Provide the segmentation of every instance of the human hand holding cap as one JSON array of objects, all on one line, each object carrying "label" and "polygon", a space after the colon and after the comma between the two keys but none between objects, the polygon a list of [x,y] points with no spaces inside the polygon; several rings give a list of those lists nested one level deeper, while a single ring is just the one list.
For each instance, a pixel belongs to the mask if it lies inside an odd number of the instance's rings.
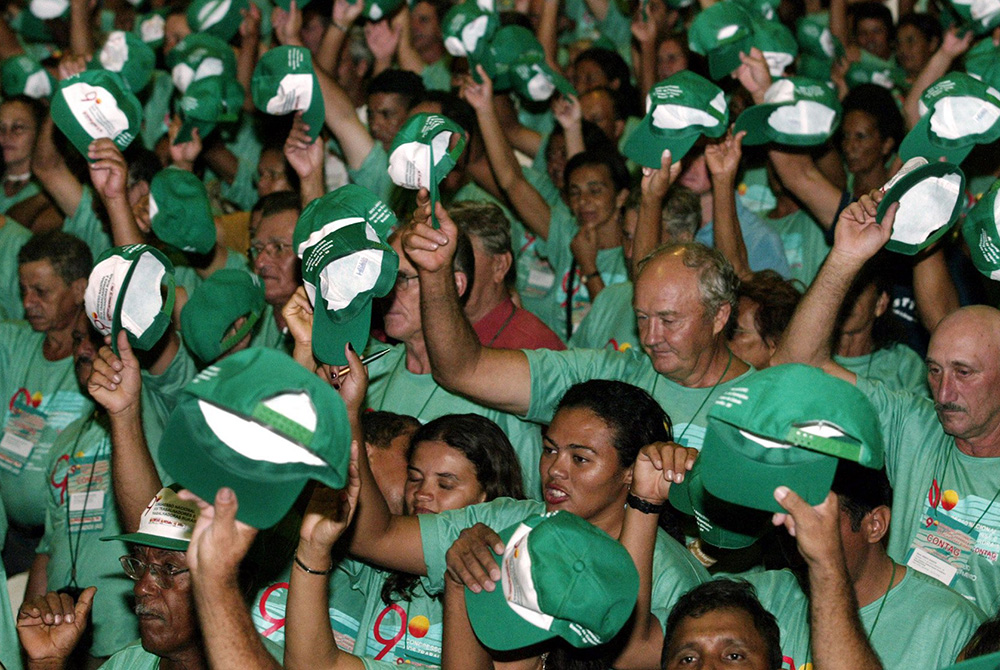
[{"label": "human hand holding cap", "polygon": [[878,203],[882,200],[884,194],[878,190],[873,190],[870,194],[864,195],[857,201],[849,205],[840,216],[836,225],[834,248],[839,254],[851,258],[859,267],[872,257],[888,242],[899,205],[896,203],[889,207],[881,221],[878,221],[877,214]]},{"label": "human hand holding cap", "polygon": [[787,487],[781,486],[774,490],[775,501],[788,512],[775,514],[771,522],[776,526],[785,526],[790,536],[795,537],[800,553],[811,567],[820,565],[843,564],[844,559],[839,530],[839,504],[837,495],[831,491],[823,502],[816,506],[811,506],[796,493]]},{"label": "human hand holding cap", "polygon": [[451,579],[463,584],[475,594],[484,591],[493,592],[496,588],[496,582],[501,579],[500,569],[494,554],[502,555],[505,549],[504,543],[496,532],[484,524],[479,523],[462,531],[459,536],[446,553],[447,572]]},{"label": "human hand holding cap", "polygon": [[141,393],[141,370],[125,331],[119,331],[118,336],[118,356],[114,352],[111,346],[102,346],[92,364],[92,371],[87,384],[88,393],[94,401],[105,408],[112,417],[123,414],[130,410],[138,412]]},{"label": "human hand holding cap", "polygon": [[418,208],[402,236],[402,247],[407,256],[421,273],[435,273],[443,271],[451,272],[452,262],[457,246],[458,228],[442,204],[436,202],[436,213],[440,228],[435,230],[430,221],[430,203],[425,189],[421,189],[418,198]]}]

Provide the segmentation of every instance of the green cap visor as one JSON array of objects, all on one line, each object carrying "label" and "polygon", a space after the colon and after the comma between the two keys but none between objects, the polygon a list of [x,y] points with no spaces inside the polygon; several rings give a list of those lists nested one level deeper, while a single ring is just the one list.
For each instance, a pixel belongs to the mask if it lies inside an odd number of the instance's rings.
[{"label": "green cap visor", "polygon": [[996,197],[1000,189],[1000,180],[997,180],[966,216],[962,232],[970,251],[971,258],[976,268],[983,274],[993,280],[1000,281],[1000,231],[997,226],[1000,219],[1000,200]]},{"label": "green cap visor", "polygon": [[816,146],[827,141],[839,125],[841,114],[841,106],[834,91],[822,82],[802,77],[792,77],[775,81],[765,94],[764,102],[746,109],[737,119],[734,132],[747,131],[743,144],[752,145],[775,143],[793,146]]},{"label": "green cap visor", "polygon": [[725,549],[740,549],[753,545],[770,527],[771,513],[759,510],[735,505],[714,496],[705,489],[701,474],[702,465],[700,457],[680,484],[671,485],[669,501],[676,510],[694,517],[702,540],[710,545]]},{"label": "green cap visor", "polygon": [[321,132],[325,118],[325,104],[313,66],[310,52],[303,47],[284,46],[269,50],[258,62],[253,74],[251,87],[253,100],[257,109],[268,114],[279,116],[302,111],[302,120],[309,126],[309,136],[314,140]]},{"label": "green cap visor", "polygon": [[930,246],[949,231],[958,218],[965,200],[965,175],[956,165],[941,162],[929,163],[921,156],[909,160],[883,188],[884,196],[877,209],[877,222],[881,221],[890,206],[895,202],[899,202],[891,237],[886,246],[886,250],[907,255],[913,255]]},{"label": "green cap visor", "polygon": [[[198,360],[210,364],[238,343],[254,328],[266,306],[264,286],[258,275],[237,269],[221,269],[214,273],[195,290],[181,311],[181,330],[184,344]],[[239,318],[245,319],[243,325],[228,335]]]}]

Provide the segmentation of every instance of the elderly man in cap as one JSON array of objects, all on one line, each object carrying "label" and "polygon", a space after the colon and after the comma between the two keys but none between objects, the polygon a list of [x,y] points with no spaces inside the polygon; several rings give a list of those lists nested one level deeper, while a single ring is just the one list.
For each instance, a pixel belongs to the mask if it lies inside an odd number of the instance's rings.
[{"label": "elderly man in cap", "polygon": [[995,505],[1000,484],[1000,369],[1000,311],[986,306],[965,307],[942,319],[933,332],[927,354],[928,378],[932,399],[887,390],[882,383],[862,378],[832,362],[829,345],[835,316],[857,272],[889,241],[897,205],[878,211],[883,194],[875,191],[849,207],[838,220],[833,250],[796,312],[772,361],[810,363],[859,386],[876,408],[886,444],[886,470],[894,491],[888,553],[893,560],[946,583],[987,611],[995,611],[1000,580],[1000,506]]},{"label": "elderly man in cap", "polygon": [[[126,542],[131,546],[131,553],[120,558],[125,573],[134,581],[135,611],[139,620],[140,641],[118,652],[102,667],[112,669],[158,668],[163,669],[202,669],[208,666],[197,622],[188,565],[187,551],[199,512],[196,504],[180,499],[172,488],[164,488],[150,502],[139,521],[136,532],[109,538]],[[87,587],[75,602],[68,594],[50,593],[23,603],[18,614],[18,632],[27,657],[29,670],[53,670],[67,667],[72,652],[83,633],[95,592],[94,587]]]}]

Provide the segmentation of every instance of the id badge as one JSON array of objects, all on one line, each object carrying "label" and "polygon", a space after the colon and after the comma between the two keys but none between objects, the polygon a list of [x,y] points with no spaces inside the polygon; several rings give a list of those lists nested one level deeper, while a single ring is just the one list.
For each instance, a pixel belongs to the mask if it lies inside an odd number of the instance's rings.
[{"label": "id badge", "polygon": [[19,474],[27,463],[33,450],[38,443],[46,424],[47,416],[45,412],[24,402],[22,398],[18,397],[11,408],[0,443],[0,467],[15,474]]},{"label": "id badge", "polygon": [[105,498],[109,483],[110,468],[108,459],[98,458],[95,462],[89,455],[78,459],[73,459],[67,474],[67,502],[69,514],[69,527],[72,532],[99,531],[104,530],[105,520]]},{"label": "id badge", "polygon": [[960,577],[968,573],[969,566],[979,534],[977,530],[949,516],[935,512],[934,508],[928,507],[916,537],[906,555],[905,562],[907,566],[936,579],[949,586],[954,586]]}]

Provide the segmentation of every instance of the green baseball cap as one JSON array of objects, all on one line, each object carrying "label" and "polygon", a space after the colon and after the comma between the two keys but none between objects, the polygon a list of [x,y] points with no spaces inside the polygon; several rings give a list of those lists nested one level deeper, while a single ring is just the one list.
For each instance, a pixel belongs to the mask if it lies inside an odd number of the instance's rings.
[{"label": "green baseball cap", "polygon": [[1000,669],[1000,651],[992,653],[966,660],[949,666],[942,670],[996,670]]},{"label": "green baseball cap", "polygon": [[906,72],[892,61],[882,59],[862,49],[860,59],[850,65],[845,77],[848,86],[852,88],[858,85],[871,83],[890,89],[906,85]]},{"label": "green baseball cap", "polygon": [[217,237],[215,225],[206,188],[202,180],[190,172],[176,167],[168,167],[157,173],[152,179],[149,189],[149,214],[152,230],[158,239],[182,251],[204,255],[210,253],[215,246]]},{"label": "green baseball cap", "polygon": [[689,43],[692,51],[707,57],[711,79],[718,80],[728,76],[741,65],[740,52],[749,54],[753,37],[751,16],[736,2],[717,2],[699,12],[695,17],[688,31]]},{"label": "green baseball cap", "polygon": [[403,0],[365,0],[365,5],[364,14],[370,21],[379,21],[387,17],[403,5]]},{"label": "green baseball cap", "polygon": [[674,163],[679,162],[701,136],[718,137],[725,133],[729,123],[729,112],[723,91],[717,86],[703,77],[687,70],[683,70],[660,82],[651,89],[646,101],[647,113],[641,122],[631,134],[624,147],[624,154],[637,164],[652,168],[660,168],[662,151],[669,148]]},{"label": "green baseball cap", "polygon": [[200,511],[196,502],[183,500],[177,494],[178,485],[174,485],[160,490],[142,513],[137,532],[99,538],[102,542],[115,540],[172,551],[187,551]]},{"label": "green baseball cap", "polygon": [[[207,363],[213,362],[238,343],[254,328],[265,308],[265,293],[263,283],[257,275],[238,269],[222,269],[215,272],[196,288],[181,311],[181,330],[184,344],[197,359]],[[245,316],[244,324],[231,334],[227,335],[237,320]]]},{"label": "green baseball cap", "polygon": [[150,80],[155,66],[156,57],[152,48],[139,37],[129,32],[117,30],[111,32],[100,50],[91,61],[90,68],[100,68],[120,74],[130,91],[137,93],[146,87]]},{"label": "green baseball cap", "polygon": [[942,160],[957,165],[961,163],[976,144],[988,144],[1000,138],[1000,91],[964,73],[952,72],[942,77],[924,91],[920,98],[919,107],[921,117],[904,139],[900,146],[899,155],[905,161],[920,155],[931,162]]},{"label": "green baseball cap", "polygon": [[799,61],[797,67],[797,73],[802,76],[825,81],[830,80],[832,65],[845,55],[845,49],[842,42],[830,32],[828,25],[828,18],[825,14],[805,16],[797,22],[796,31],[796,39],[800,48]]},{"label": "green baseball cap", "polygon": [[283,46],[269,50],[259,60],[252,76],[251,88],[253,100],[257,109],[268,114],[283,115],[303,111],[303,120],[310,128],[309,134],[312,139],[316,138],[322,129],[325,117],[325,104],[313,66],[311,55],[307,48],[295,46]]},{"label": "green baseball cap", "polygon": [[759,145],[773,142],[793,146],[816,146],[827,141],[840,124],[842,108],[835,91],[823,82],[803,77],[791,77],[775,80],[765,93],[764,102],[747,108],[736,120],[735,131],[745,130],[747,134],[742,142],[747,145]]},{"label": "green baseball cap", "polygon": [[995,88],[1000,87],[1000,48],[994,46],[991,39],[983,39],[967,52],[964,61],[966,72],[971,76]]},{"label": "green baseball cap", "polygon": [[702,481],[709,493],[735,504],[771,512],[785,512],[774,499],[773,492],[779,486],[789,486],[812,506],[821,503],[829,493],[839,459],[846,459],[874,469],[882,468],[884,460],[883,440],[876,413],[865,395],[853,385],[807,365],[792,364],[776,366],[754,373],[741,385],[730,387],[716,401],[709,413],[708,428],[700,456]]},{"label": "green baseball cap", "polygon": [[182,123],[173,144],[183,143],[191,140],[193,131],[196,127],[203,140],[214,130],[217,124],[238,121],[244,99],[244,90],[236,79],[224,76],[208,76],[191,83],[177,104]]},{"label": "green baseball cap", "polygon": [[312,346],[315,357],[326,364],[343,365],[348,362],[344,354],[345,345],[350,342],[356,351],[363,351],[369,337],[371,325],[372,298],[386,296],[394,286],[398,270],[398,256],[386,240],[397,219],[390,209],[368,190],[360,186],[348,184],[311,202],[303,211],[296,225],[293,236],[294,247],[300,259],[304,287],[314,309]]},{"label": "green baseball cap", "polygon": [[36,60],[26,54],[22,54],[5,59],[0,67],[0,83],[4,96],[11,97],[22,95],[38,99],[49,99],[58,86],[56,79]]},{"label": "green baseball cap", "polygon": [[469,618],[476,635],[487,648],[503,651],[522,648],[558,637],[577,648],[589,648],[610,642],[631,617],[638,595],[639,577],[628,551],[603,531],[580,517],[565,511],[531,517],[498,533],[506,548],[502,556],[495,554],[502,576],[500,588],[475,593],[466,588],[465,599]]},{"label": "green baseball cap", "polygon": [[509,90],[513,85],[509,71],[514,64],[534,57],[535,60],[545,61],[545,53],[539,41],[531,31],[521,26],[513,25],[500,28],[496,33],[487,50],[478,55],[469,57],[470,70],[475,74],[475,65],[481,64],[493,82],[495,91]]},{"label": "green baseball cap", "polygon": [[229,42],[236,34],[243,19],[243,11],[249,9],[249,0],[193,0],[187,11],[187,17],[188,23],[193,33],[206,33],[217,37],[225,42]]},{"label": "green baseball cap", "polygon": [[10,26],[17,34],[21,38],[29,45],[34,45],[38,46],[51,44],[55,39],[46,22],[36,16],[30,11],[26,9],[21,9],[10,21]]},{"label": "green baseball cap", "polygon": [[238,520],[258,528],[269,528],[285,516],[310,479],[336,489],[342,488],[347,480],[351,440],[350,426],[344,402],[334,388],[281,351],[257,346],[226,357],[202,371],[180,393],[176,407],[167,420],[159,447],[160,461],[169,476],[204,500],[213,501],[219,488],[227,485],[238,495]]},{"label": "green baseball cap", "polygon": [[468,0],[451,8],[446,15],[442,24],[442,31],[445,47],[453,57],[470,57],[474,59],[487,49],[499,27],[499,19],[495,13],[483,11],[473,0]]},{"label": "green baseball cap", "polygon": [[201,33],[195,33],[185,37],[166,55],[166,62],[171,71],[172,79],[176,88],[183,94],[192,82],[205,77],[218,75],[236,78],[236,62],[233,50],[226,42],[212,35]]},{"label": "green baseball cap", "polygon": [[973,30],[976,35],[985,35],[1000,25],[1000,0],[951,0],[950,5]]},{"label": "green baseball cap", "polygon": [[794,63],[799,51],[798,44],[790,29],[779,22],[752,15],[752,46],[759,49],[767,62],[771,77],[782,77],[786,75],[787,68]]},{"label": "green baseball cap", "polygon": [[96,139],[110,138],[122,152],[129,146],[139,132],[142,120],[142,108],[135,96],[127,87],[119,74],[105,70],[87,70],[63,80],[53,98],[50,113],[55,124],[83,156],[87,158],[89,145]]},{"label": "green baseball cap", "polygon": [[694,517],[699,531],[699,537],[705,542],[713,546],[725,549],[741,549],[752,545],[770,528],[771,513],[732,504],[714,496],[706,491],[701,476],[701,462],[699,458],[680,484],[672,484],[670,488],[669,501],[676,510]]},{"label": "green baseball cap", "polygon": [[[113,350],[118,354],[118,333],[124,329],[132,346],[146,351],[157,343],[168,327],[174,302],[175,281],[173,264],[158,250],[144,243],[110,248],[99,256],[89,276],[85,297],[85,308],[92,325],[103,335],[110,335]],[[160,289],[165,286],[165,293]]]},{"label": "green baseball cap", "polygon": [[415,190],[426,187],[430,192],[432,217],[435,229],[437,225],[435,209],[439,196],[439,184],[454,167],[467,142],[465,131],[455,122],[439,114],[420,113],[410,117],[396,135],[391,146],[389,156],[388,173],[393,183],[403,188]]},{"label": "green baseball cap", "polygon": [[945,235],[958,218],[965,199],[965,175],[959,167],[950,163],[938,162],[930,163],[925,158],[918,156],[908,160],[890,181],[882,189],[884,196],[877,209],[877,220],[879,224],[888,209],[894,202],[899,202],[891,237],[886,246],[886,250],[907,255],[913,255],[926,248]]},{"label": "green baseball cap", "polygon": [[68,16],[70,5],[70,0],[30,0],[28,4],[28,9],[31,14],[44,21]]},{"label": "green baseball cap", "polygon": [[557,91],[564,96],[576,96],[577,92],[570,82],[562,75],[554,70],[543,60],[538,60],[532,56],[514,63],[509,72],[510,80],[514,90],[524,98],[534,101],[546,101]]},{"label": "green baseball cap", "polygon": [[1000,185],[1000,180],[997,180],[968,213],[963,224],[962,233],[969,248],[972,262],[980,272],[993,280],[1000,281],[1000,231],[997,226],[1000,219],[1000,201],[997,196]]},{"label": "green baseball cap", "polygon": [[751,17],[755,20],[759,18],[771,22],[777,22],[777,16],[776,12],[780,4],[780,0],[736,0],[737,3],[744,8]]},{"label": "green baseball cap", "polygon": [[142,41],[153,49],[159,49],[163,44],[165,36],[165,26],[166,20],[161,9],[147,14],[137,16],[135,26],[133,31]]}]

